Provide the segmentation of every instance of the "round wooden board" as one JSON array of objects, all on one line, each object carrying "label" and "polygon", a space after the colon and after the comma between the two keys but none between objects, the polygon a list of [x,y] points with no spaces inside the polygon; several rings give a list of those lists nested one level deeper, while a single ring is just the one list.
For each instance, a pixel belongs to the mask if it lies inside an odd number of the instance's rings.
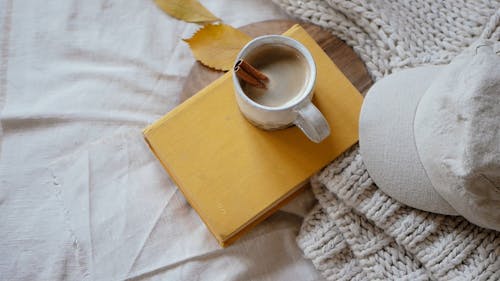
[{"label": "round wooden board", "polygon": [[[303,28],[310,34],[323,49],[355,87],[364,95],[369,88],[373,83],[363,63],[357,55],[349,46],[329,32],[311,24],[304,23],[300,23]],[[188,75],[180,97],[181,102],[187,99],[224,74],[224,72],[216,71],[204,66],[197,61]],[[297,22],[285,20],[272,20],[268,21],[254,23],[238,28],[252,37],[270,34],[282,34]]]}]

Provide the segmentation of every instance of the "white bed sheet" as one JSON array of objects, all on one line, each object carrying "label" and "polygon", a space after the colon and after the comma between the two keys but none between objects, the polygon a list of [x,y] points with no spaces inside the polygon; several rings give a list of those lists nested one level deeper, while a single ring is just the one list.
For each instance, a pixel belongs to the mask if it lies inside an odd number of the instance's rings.
[{"label": "white bed sheet", "polygon": [[[159,10],[152,1],[140,0],[34,1],[0,0],[0,7],[0,139],[0,280],[320,280],[318,274],[308,260],[303,258],[294,240],[303,216],[313,202],[310,193],[306,193],[263,223],[231,247],[221,249],[145,145],[141,132],[143,128],[176,106],[186,76],[194,61],[188,47],[179,39],[189,37],[198,26],[171,19]],[[236,26],[263,20],[287,17],[268,1],[201,1],[226,23]]]}]

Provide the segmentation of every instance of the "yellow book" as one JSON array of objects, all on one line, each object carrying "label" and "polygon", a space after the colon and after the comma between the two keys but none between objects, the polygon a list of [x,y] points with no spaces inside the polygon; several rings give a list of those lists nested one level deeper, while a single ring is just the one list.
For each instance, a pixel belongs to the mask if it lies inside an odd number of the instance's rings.
[{"label": "yellow book", "polygon": [[313,101],[327,119],[331,129],[331,135],[319,144],[312,143],[297,127],[276,131],[265,131],[252,126],[240,113],[235,98],[230,71],[148,127],[144,131],[145,138],[151,149],[220,244],[226,247],[244,232],[268,216],[301,187],[304,182],[313,174],[329,163],[357,141],[358,137],[358,119],[363,97],[301,26],[295,25],[283,34],[299,41],[311,51],[317,66],[317,80]]}]

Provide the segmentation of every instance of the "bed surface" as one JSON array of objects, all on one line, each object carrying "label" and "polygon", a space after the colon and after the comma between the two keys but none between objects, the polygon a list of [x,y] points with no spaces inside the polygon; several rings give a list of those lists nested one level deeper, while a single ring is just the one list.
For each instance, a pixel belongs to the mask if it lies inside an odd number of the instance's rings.
[{"label": "bed surface", "polygon": [[[190,36],[199,26],[172,19],[159,10],[152,1],[112,1],[106,0],[72,1],[24,1],[2,0],[0,4],[0,222],[0,275],[2,280],[319,280],[318,274],[308,260],[304,259],[295,241],[303,216],[312,204],[310,193],[305,193],[229,248],[222,250],[150,152],[142,137],[143,128],[176,106],[186,77],[194,60],[187,46],[181,39]],[[286,18],[270,1],[227,1],[202,1],[206,7],[226,23],[236,27],[263,20]]]}]

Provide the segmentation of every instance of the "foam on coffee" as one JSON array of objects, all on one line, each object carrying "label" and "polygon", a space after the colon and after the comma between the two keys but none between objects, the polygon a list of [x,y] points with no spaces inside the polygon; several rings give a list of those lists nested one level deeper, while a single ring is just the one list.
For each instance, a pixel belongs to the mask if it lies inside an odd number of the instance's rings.
[{"label": "foam on coffee", "polygon": [[248,97],[257,103],[265,106],[274,107],[281,107],[294,103],[297,97],[302,95],[308,82],[310,74],[309,66],[303,55],[293,48],[285,45],[264,45],[255,50],[244,59],[262,72],[270,79],[266,85],[268,89],[263,89],[254,87],[241,82],[243,91]]}]

